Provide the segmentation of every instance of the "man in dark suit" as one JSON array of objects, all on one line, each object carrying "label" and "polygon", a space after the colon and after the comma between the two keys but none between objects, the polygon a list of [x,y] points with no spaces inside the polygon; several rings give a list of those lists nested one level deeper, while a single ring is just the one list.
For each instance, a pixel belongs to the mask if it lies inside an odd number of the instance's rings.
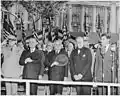
[{"label": "man in dark suit", "polygon": [[[74,77],[74,81],[80,82],[78,81],[91,82],[92,80],[91,68],[92,62],[92,57],[90,49],[89,49],[85,47],[83,47],[84,43],[84,38],[83,40],[84,33],[81,32],[76,34],[74,33],[73,32],[73,36],[76,37],[77,48],[72,51],[70,58],[70,65],[71,69],[70,67],[73,77]],[[77,95],[90,95],[91,93],[91,87],[87,85],[82,86],[81,84],[80,86],[76,86]]]},{"label": "man in dark suit", "polygon": [[[49,69],[48,68],[49,72],[49,75],[48,73],[49,80],[56,81],[63,81],[67,79],[68,75],[68,67],[67,62],[68,64],[68,59],[66,51],[63,49],[62,50],[63,45],[62,44],[62,40],[58,39],[59,40],[55,40],[54,45],[54,50],[49,53],[47,57],[48,59],[48,63],[46,63]],[[61,94],[62,94],[62,92],[63,86],[61,85],[50,85],[50,95]]]},{"label": "man in dark suit", "polygon": [[[29,40],[29,45],[30,49],[28,50],[24,50],[20,58],[20,62],[19,60],[20,65],[23,65],[24,66],[23,73],[23,79],[35,79],[33,80],[41,79],[44,71],[44,64],[43,64],[45,60],[45,58],[44,54],[41,50],[37,50],[36,48],[37,42],[35,38],[31,37]],[[30,84],[30,94],[33,95],[37,95],[37,85],[35,84]]]}]

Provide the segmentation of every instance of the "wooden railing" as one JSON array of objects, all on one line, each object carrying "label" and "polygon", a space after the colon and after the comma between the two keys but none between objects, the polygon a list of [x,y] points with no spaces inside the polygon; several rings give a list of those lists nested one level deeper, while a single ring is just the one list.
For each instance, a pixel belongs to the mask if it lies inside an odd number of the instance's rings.
[{"label": "wooden railing", "polygon": [[25,82],[26,84],[26,94],[27,96],[30,95],[30,83],[46,84],[55,84],[68,85],[89,85],[94,87],[95,86],[107,86],[108,90],[108,96],[109,96],[111,92],[110,87],[120,87],[120,84],[116,83],[106,83],[92,82],[79,82],[65,81],[55,81],[41,80],[33,80],[19,79],[1,79],[1,81],[10,82]]}]

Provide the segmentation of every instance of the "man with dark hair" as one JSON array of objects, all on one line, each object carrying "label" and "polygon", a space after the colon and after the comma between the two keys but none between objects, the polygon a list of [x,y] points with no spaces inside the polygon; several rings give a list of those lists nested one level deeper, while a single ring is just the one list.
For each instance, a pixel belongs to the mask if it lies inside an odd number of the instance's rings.
[{"label": "man with dark hair", "polygon": [[[75,32],[72,34],[75,38],[76,37],[77,48],[72,51],[70,58],[70,67],[72,74],[70,74],[74,76],[71,76],[75,79],[73,80],[78,82],[80,81],[89,82],[93,81],[92,80],[91,68],[92,62],[92,55],[90,49],[89,49],[85,47],[84,46],[84,41],[83,36],[84,38],[84,33],[82,32]],[[77,95],[90,95],[91,93],[91,87],[87,85],[77,85],[76,87]]]},{"label": "man with dark hair", "polygon": [[[44,64],[43,64],[45,60],[45,58],[44,53],[40,50],[36,49],[37,42],[35,38],[31,37],[29,40],[29,48],[31,49],[27,50],[24,50],[20,58],[20,62],[19,60],[20,65],[23,65],[24,66],[23,73],[23,79],[33,79],[38,80],[36,79],[41,79],[44,71]],[[37,95],[37,85],[35,84],[30,84],[30,94],[33,95]]]},{"label": "man with dark hair", "polygon": [[[112,73],[111,75],[112,67],[112,58],[111,47],[110,40],[110,36],[106,34],[102,34],[101,37],[101,48],[98,48],[97,52],[96,53],[95,71],[95,75],[94,80],[97,82],[104,82],[108,83],[112,82],[112,77],[111,79]],[[106,95],[107,93],[107,88],[105,87],[99,87],[98,90],[99,95],[103,95],[101,94]]]}]

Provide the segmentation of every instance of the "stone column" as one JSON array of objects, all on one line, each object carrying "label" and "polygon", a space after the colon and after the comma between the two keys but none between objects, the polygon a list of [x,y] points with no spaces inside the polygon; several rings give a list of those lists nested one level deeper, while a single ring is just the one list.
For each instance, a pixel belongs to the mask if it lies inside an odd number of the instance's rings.
[{"label": "stone column", "polygon": [[[119,43],[118,41],[119,47],[119,62],[118,75],[118,83],[120,83],[120,26],[119,29]],[[119,95],[120,93],[120,87],[119,89]],[[119,8],[119,10],[120,10],[120,9]],[[120,12],[119,13],[120,15]],[[120,19],[119,18],[119,20],[120,20]]]},{"label": "stone column", "polygon": [[70,3],[69,8],[69,26],[68,24],[69,28],[68,30],[71,32],[73,31],[72,28],[72,24],[71,26],[72,20],[72,5]]},{"label": "stone column", "polygon": [[[13,14],[15,15],[16,9],[16,4],[12,5],[14,6],[8,8],[8,11]],[[14,22],[15,18],[16,17],[12,15],[8,15],[10,16],[10,20],[14,28],[15,31],[16,29],[16,24]]]},{"label": "stone column", "polygon": [[107,19],[108,15],[108,11],[106,6],[104,9],[105,12],[104,17],[105,15],[104,21],[105,19],[104,24],[104,32],[107,33],[107,21],[108,17]]},{"label": "stone column", "polygon": [[116,20],[117,22],[116,15],[116,5],[115,4],[111,4],[110,8],[111,6],[110,19],[110,32],[112,33],[116,33],[117,29],[116,31]]},{"label": "stone column", "polygon": [[64,14],[64,10],[62,8],[61,17],[60,16],[61,20],[60,23],[61,21],[60,27],[62,30],[63,23],[64,17],[63,19]]},{"label": "stone column", "polygon": [[28,25],[28,13],[24,8],[24,14],[23,12],[24,16],[24,29],[27,30],[28,28],[27,29]]},{"label": "stone column", "polygon": [[85,8],[86,7],[82,6],[82,10],[81,21],[81,31],[84,32],[85,32],[84,29],[84,18],[85,12]]},{"label": "stone column", "polygon": [[59,15],[57,15],[56,18],[56,26],[60,27],[59,26]]},{"label": "stone column", "polygon": [[42,30],[42,20],[40,15],[40,19],[38,21],[38,30]]},{"label": "stone column", "polygon": [[96,32],[96,6],[93,6],[93,12],[92,25],[92,32]]},{"label": "stone column", "polygon": [[[117,33],[119,33],[119,43],[118,41],[119,47],[119,62],[118,75],[118,81],[120,84],[120,7],[119,5],[117,12]],[[120,87],[119,89],[119,95],[120,93]]]}]

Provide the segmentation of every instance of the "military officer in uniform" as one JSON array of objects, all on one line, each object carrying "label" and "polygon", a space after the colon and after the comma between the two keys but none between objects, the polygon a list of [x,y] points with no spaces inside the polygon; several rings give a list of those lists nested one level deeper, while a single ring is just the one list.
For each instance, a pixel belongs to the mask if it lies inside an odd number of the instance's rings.
[{"label": "military officer in uniform", "polygon": [[[72,51],[70,58],[70,65],[71,69],[70,67],[72,74],[70,75],[73,75],[74,81],[79,82],[79,81],[82,82],[82,81],[85,82],[91,82],[92,80],[91,68],[92,62],[92,55],[90,49],[83,46],[84,45],[84,41],[83,36],[84,38],[84,33],[82,32],[74,32],[70,34],[75,37],[76,37],[77,48]],[[79,85],[77,86],[76,87],[77,95],[90,95],[91,93],[91,87],[87,85]]]}]

